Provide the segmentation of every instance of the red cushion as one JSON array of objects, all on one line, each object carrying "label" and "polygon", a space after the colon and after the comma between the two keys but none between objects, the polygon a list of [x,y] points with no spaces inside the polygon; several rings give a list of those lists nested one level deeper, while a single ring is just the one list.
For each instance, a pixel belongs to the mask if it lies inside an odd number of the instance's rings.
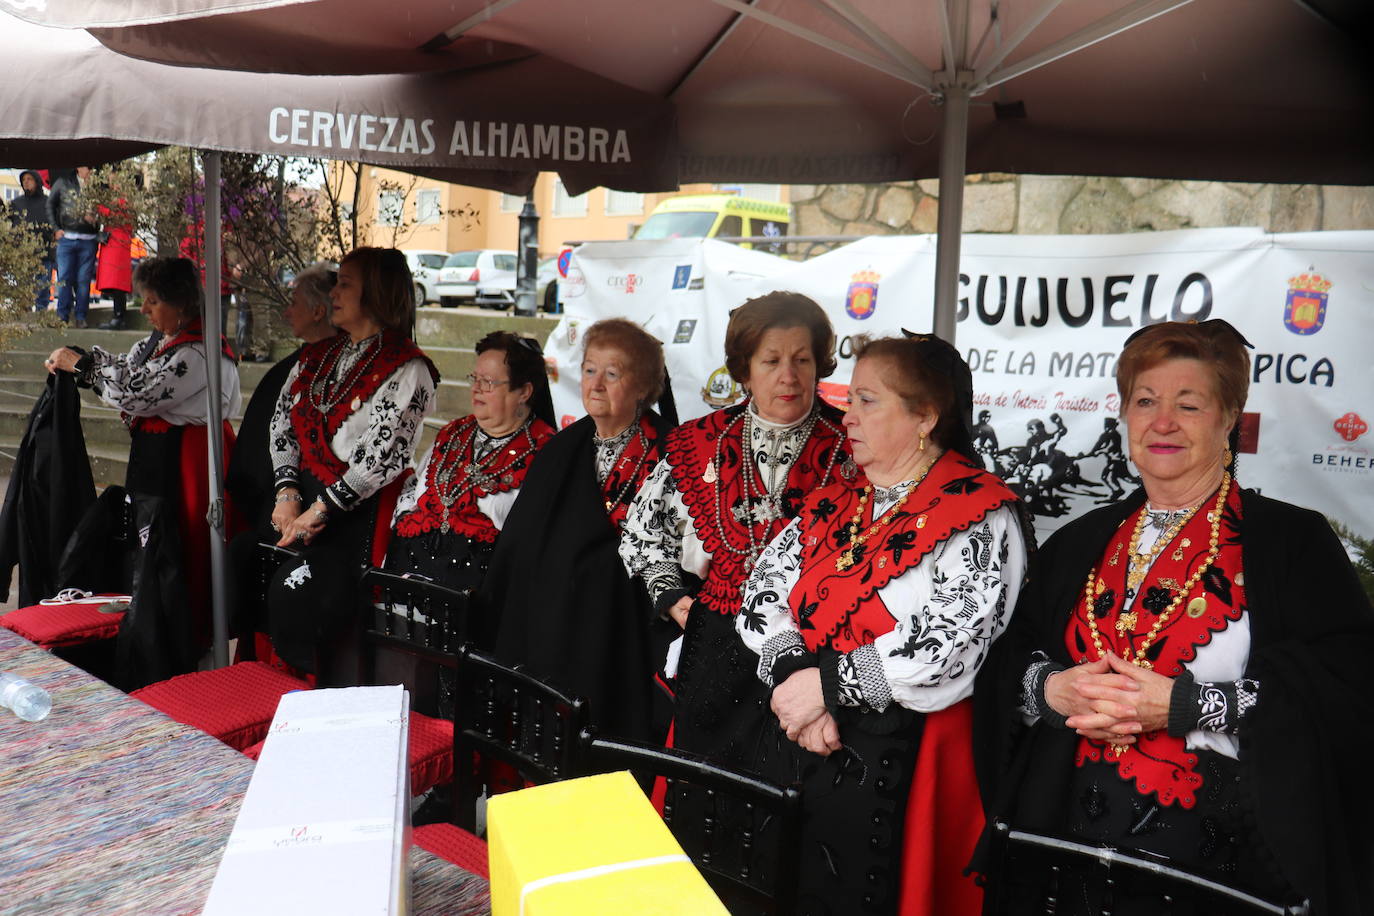
[{"label": "red cushion", "polygon": [[0,617],[0,624],[41,647],[49,649],[114,638],[125,612],[103,613],[98,610],[106,602],[100,601],[89,602],[54,605],[35,605],[15,610]]},{"label": "red cushion", "polygon": [[411,793],[417,797],[435,786],[451,782],[453,778],[453,744],[454,726],[451,720],[435,718],[412,712],[410,716],[410,725],[408,755],[411,778]]},{"label": "red cushion", "polygon": [[414,832],[414,842],[422,848],[482,878],[489,878],[487,843],[475,836],[451,823],[439,823],[417,827]]},{"label": "red cushion", "polygon": [[242,750],[265,738],[281,696],[291,691],[309,689],[309,685],[260,662],[242,662],[225,668],[182,675],[135,690],[130,694],[178,721],[206,732],[237,749]]}]

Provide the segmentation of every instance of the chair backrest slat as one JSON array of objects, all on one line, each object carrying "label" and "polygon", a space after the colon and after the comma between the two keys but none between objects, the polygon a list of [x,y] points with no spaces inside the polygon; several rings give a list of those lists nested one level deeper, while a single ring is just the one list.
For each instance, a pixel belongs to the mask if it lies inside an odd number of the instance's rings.
[{"label": "chair backrest slat", "polygon": [[1171,865],[1110,846],[1099,846],[1013,829],[1000,820],[993,824],[992,860],[997,870],[988,881],[989,909],[999,913],[1014,885],[1017,893],[1031,893],[1043,901],[1042,912],[1047,916],[1057,913],[1058,905],[1068,891],[1065,884],[1071,875],[1094,874],[1102,884],[1101,916],[1111,916],[1116,908],[1118,889],[1147,883],[1159,896],[1159,914],[1171,913],[1176,904],[1184,904],[1184,911],[1221,912],[1259,916],[1308,916],[1311,902],[1274,902]]},{"label": "chair backrest slat", "polygon": [[564,693],[516,668],[511,668],[466,645],[456,653],[457,701],[454,728],[455,776],[453,821],[462,828],[476,830],[476,803],[483,792],[522,787],[527,783],[542,784],[580,775],[578,736],[586,724],[586,705],[583,699]]},{"label": "chair backrest slat", "polygon": [[778,786],[757,776],[723,767],[692,753],[598,736],[589,728],[581,734],[587,772],[605,772],[629,768],[643,783],[661,777],[665,786],[663,818],[682,847],[732,912],[790,913],[795,907],[801,795],[799,788]]}]

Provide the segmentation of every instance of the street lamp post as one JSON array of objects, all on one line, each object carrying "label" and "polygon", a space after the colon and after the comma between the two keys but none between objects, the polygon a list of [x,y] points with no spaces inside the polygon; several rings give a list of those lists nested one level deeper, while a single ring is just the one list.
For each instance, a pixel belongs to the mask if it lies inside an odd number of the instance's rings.
[{"label": "street lamp post", "polygon": [[538,238],[539,219],[532,192],[527,195],[519,216],[517,285],[515,301],[515,312],[517,316],[533,317],[537,311],[536,293],[537,288]]}]

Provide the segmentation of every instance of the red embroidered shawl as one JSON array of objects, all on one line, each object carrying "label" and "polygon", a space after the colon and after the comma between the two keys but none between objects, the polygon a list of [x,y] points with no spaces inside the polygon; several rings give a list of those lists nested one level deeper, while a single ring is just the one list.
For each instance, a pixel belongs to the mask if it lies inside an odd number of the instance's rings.
[{"label": "red embroidered shawl", "polygon": [[423,359],[437,385],[439,374],[431,361],[413,341],[396,331],[383,331],[380,347],[367,372],[356,378],[347,391],[336,392],[337,401],[327,413],[321,414],[310,401],[310,386],[321,372],[331,371],[335,363],[334,349],[344,345],[348,337],[341,334],[303,347],[298,360],[299,372],[291,388],[293,402],[290,412],[291,424],[299,445],[301,466],[325,486],[330,486],[341,478],[348,467],[348,463],[335,455],[330,445],[332,438],[347,419],[369,401],[395,371],[412,359]]},{"label": "red embroidered shawl", "polygon": [[[852,543],[849,524],[858,510],[859,499],[869,482],[864,475],[852,483],[838,482],[815,492],[801,511],[801,575],[790,593],[789,602],[809,651],[827,648],[848,652],[892,630],[895,621],[877,593],[883,586],[918,564],[935,546],[956,532],[967,530],[994,510],[1017,499],[1015,495],[1001,480],[954,451],[943,454],[902,506],[891,513],[890,522],[853,551],[854,564],[841,572],[835,563]],[[871,495],[860,519],[859,533],[868,531],[874,521]]]},{"label": "red embroidered shawl", "polygon": [[[697,598],[718,613],[734,615],[740,612],[742,586],[749,573],[750,531],[733,513],[744,501],[744,474],[750,474],[754,493],[764,493],[765,487],[743,441],[743,411],[748,410],[748,402],[720,410],[678,427],[668,436],[664,450],[671,466],[673,479],[691,515],[696,534],[711,557],[710,566]],[[817,398],[820,417],[789,472],[781,500],[782,518],[752,522],[754,544],[765,545],[798,513],[807,494],[828,483],[848,456],[840,411]],[[707,475],[707,468],[718,459],[714,475]]]},{"label": "red embroidered shawl", "polygon": [[473,445],[478,427],[476,418],[470,415],[448,423],[436,437],[422,486],[423,491],[415,507],[399,518],[394,528],[399,536],[414,537],[441,527],[445,510],[436,490],[436,477],[443,467],[456,463],[457,469],[451,485],[461,491],[447,511],[450,530],[486,543],[493,543],[499,531],[479,507],[478,498],[519,488],[522,484],[534,455],[554,434],[554,430],[537,416],[496,454],[488,456],[488,461],[479,468],[484,480],[469,487],[467,469],[472,462]]},{"label": "red embroidered shawl", "polygon": [[611,523],[618,531],[622,530],[631,503],[662,455],[663,443],[649,417],[645,415],[639,420],[639,428],[642,435],[632,435],[601,488],[603,500]]},{"label": "red embroidered shawl", "polygon": [[[1064,640],[1072,658],[1081,663],[1097,659],[1087,615],[1093,614],[1103,649],[1125,657],[1144,641],[1153,625],[1208,554],[1211,524],[1207,516],[1216,502],[1214,494],[1157,557],[1140,586],[1122,633],[1116,627],[1121,619],[1127,578],[1129,543],[1138,515],[1130,515],[1109,542],[1094,574],[1092,602],[1080,595]],[[1243,615],[1245,607],[1239,528],[1241,506],[1239,487],[1233,484],[1224,507],[1219,534],[1220,550],[1214,563],[1180,602],[1145,653],[1156,672],[1172,678],[1184,673],[1183,663],[1194,659],[1198,648]],[[1090,760],[1116,764],[1122,779],[1134,780],[1138,791],[1144,795],[1156,794],[1161,804],[1176,804],[1192,809],[1203,777],[1196,769],[1197,755],[1187,752],[1184,739],[1160,731],[1139,735],[1136,743],[1119,756],[1107,750],[1106,744],[1080,737],[1076,759],[1078,767]]]}]

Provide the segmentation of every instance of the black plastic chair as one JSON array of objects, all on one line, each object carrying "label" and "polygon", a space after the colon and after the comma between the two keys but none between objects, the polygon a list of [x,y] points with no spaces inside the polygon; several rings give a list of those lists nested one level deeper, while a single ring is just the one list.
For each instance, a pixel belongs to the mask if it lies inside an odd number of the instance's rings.
[{"label": "black plastic chair", "polygon": [[800,832],[801,789],[780,786],[748,773],[723,767],[693,753],[600,736],[590,727],[581,733],[584,774],[629,770],[644,784],[657,777],[665,781],[663,819],[681,846],[732,913],[788,914],[795,909]]},{"label": "black plastic chair", "polygon": [[1074,882],[1069,876],[1089,874],[1104,887],[1100,916],[1114,916],[1114,890],[1146,886],[1160,897],[1158,916],[1170,916],[1175,905],[1183,904],[1214,916],[1308,916],[1311,905],[1306,901],[1296,904],[1276,903],[1140,855],[1108,846],[1097,846],[1013,829],[999,820],[994,825],[993,856],[999,864],[998,875],[987,888],[991,913],[1004,913],[1012,895],[1006,876],[1017,875],[1015,897],[1023,899],[1028,875],[1039,875],[1029,880],[1038,884],[1031,905],[1035,913],[1050,916],[1059,912],[1060,900]]},{"label": "black plastic chair", "polygon": [[520,670],[509,667],[467,646],[457,652],[457,698],[454,735],[455,780],[453,823],[475,833],[477,801],[485,788],[521,788],[525,783],[544,784],[579,775],[579,735],[588,720],[585,700],[565,693]]},{"label": "black plastic chair", "polygon": [[411,694],[408,759],[410,764],[412,795],[420,795],[432,788],[450,783],[453,777],[453,711],[456,701],[443,693],[453,685],[452,673],[457,665],[457,652],[466,631],[469,595],[422,578],[409,577],[369,567],[359,581],[362,598],[358,684],[403,683]]},{"label": "black plastic chair", "polygon": [[[368,568],[361,578],[361,590],[364,600],[362,634],[366,651],[359,652],[358,684],[376,683],[378,656],[388,649],[435,668],[455,669],[458,650],[466,639],[469,593],[449,588],[423,578],[410,577],[375,568]],[[446,717],[451,717],[452,697],[439,699],[438,707]],[[417,691],[412,683],[412,693],[423,695],[425,690]]]}]

